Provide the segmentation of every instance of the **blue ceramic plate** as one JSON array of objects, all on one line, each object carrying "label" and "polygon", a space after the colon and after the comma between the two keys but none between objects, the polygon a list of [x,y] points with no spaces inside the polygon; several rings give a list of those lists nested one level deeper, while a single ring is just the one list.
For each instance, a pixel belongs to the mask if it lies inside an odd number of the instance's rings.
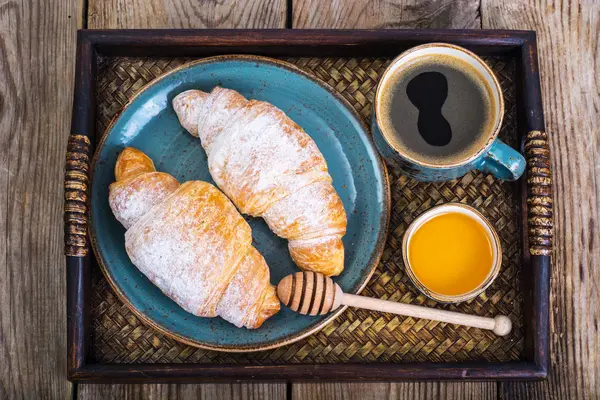
[{"label": "blue ceramic plate", "polygon": [[[257,330],[240,329],[219,318],[200,318],[186,312],[154,286],[129,260],[124,247],[124,229],[114,217],[108,203],[108,187],[114,180],[113,171],[117,156],[124,147],[131,146],[140,149],[153,159],[158,170],[173,174],[179,181],[202,180],[213,183],[208,170],[206,156],[199,140],[188,134],[181,126],[171,106],[172,97],[185,90],[200,89],[207,92],[217,85],[236,90],[248,98],[268,101],[281,109],[313,138],[326,159],[335,188],[342,199],[348,218],[348,230],[343,239],[346,251],[345,270],[335,280],[345,292],[357,293],[365,286],[379,261],[385,240],[390,212],[389,186],[385,169],[360,118],[345,101],[328,86],[288,63],[256,56],[218,56],[188,64],[155,80],[137,94],[108,129],[96,153],[92,173],[90,234],[99,263],[111,285],[119,296],[141,319],[169,336],[194,346],[225,351],[251,351],[268,349],[290,343],[317,331],[335,318],[342,310],[323,316],[310,317],[297,314],[284,307]],[[254,244],[266,259],[271,271],[271,282],[276,285],[284,276],[299,271],[289,256],[286,241],[275,236],[261,218],[247,218],[253,232]]]}]

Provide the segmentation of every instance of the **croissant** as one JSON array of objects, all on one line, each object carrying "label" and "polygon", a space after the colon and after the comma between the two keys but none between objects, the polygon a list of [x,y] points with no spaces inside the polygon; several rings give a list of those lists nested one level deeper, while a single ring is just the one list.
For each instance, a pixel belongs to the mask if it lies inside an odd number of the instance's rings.
[{"label": "croissant", "polygon": [[115,166],[116,181],[109,187],[109,204],[115,216],[126,228],[125,239],[126,251],[134,265],[153,283],[185,310],[200,317],[221,317],[239,327],[258,328],[265,320],[279,311],[280,306],[274,288],[270,283],[269,269],[263,257],[251,244],[252,239],[250,227],[227,197],[211,184],[200,181],[191,181],[180,185],[176,179],[169,174],[157,172],[151,159],[141,151],[128,147],[121,152]]},{"label": "croissant", "polygon": [[312,139],[281,110],[266,102],[246,99],[236,91],[217,87],[210,94],[197,90],[189,90],[181,93],[174,98],[172,104],[181,124],[190,134],[199,137],[208,157],[208,164],[211,175],[221,190],[229,197],[242,213],[263,217],[274,233],[289,240],[288,246],[293,260],[301,269],[317,271],[329,276],[338,275],[344,268],[344,248],[341,238],[346,232],[347,221],[343,203],[334,188],[323,156]]}]

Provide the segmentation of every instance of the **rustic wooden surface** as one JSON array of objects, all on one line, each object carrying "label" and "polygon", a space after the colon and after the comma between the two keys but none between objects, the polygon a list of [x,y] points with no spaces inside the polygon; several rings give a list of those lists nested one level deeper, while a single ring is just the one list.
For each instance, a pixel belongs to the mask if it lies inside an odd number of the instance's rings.
[{"label": "rustic wooden surface", "polygon": [[87,28],[92,29],[161,28],[284,28],[286,19],[286,0],[211,0],[207,1],[187,0],[88,0],[88,11]]},{"label": "rustic wooden surface", "polygon": [[600,139],[598,132],[600,101],[600,48],[600,2],[593,0],[564,1],[478,0],[371,0],[338,1],[302,0],[200,1],[184,0],[8,0],[0,4],[0,260],[0,398],[67,398],[73,388],[66,382],[66,332],[64,264],[62,253],[62,174],[71,107],[76,22],[87,28],[197,27],[390,28],[504,28],[537,30],[547,130],[550,134],[555,188],[555,259],[551,291],[552,369],[549,381],[537,383],[398,383],[372,384],[350,383],[304,384],[162,385],[79,385],[73,393],[82,399],[127,398],[375,398],[592,398],[600,396],[600,307],[600,276],[596,268],[600,263],[599,228],[600,188],[594,174],[599,171]]},{"label": "rustic wooden surface", "polygon": [[[177,0],[172,2],[164,0],[88,0],[88,29],[145,28],[285,28],[286,0],[232,0],[199,2],[194,0]],[[232,398],[257,399],[281,399],[286,397],[286,387],[285,383],[271,384],[257,384],[247,383],[232,385],[220,384],[206,385],[79,385],[78,398],[85,399],[112,399],[125,398],[142,399],[151,398],[162,399],[166,398],[181,399],[195,398],[220,399]],[[124,5],[131,12],[124,12]]]},{"label": "rustic wooden surface", "polygon": [[[341,2],[333,1],[324,6],[320,0],[294,0],[293,5],[293,28],[390,28],[480,28],[479,0],[443,1],[424,1],[413,0],[387,1],[383,0],[373,1]],[[292,398],[307,399],[335,399],[394,398],[402,399],[417,398],[463,398],[496,399],[496,383],[442,383],[426,382],[424,383],[374,383],[352,384],[305,383],[293,385]]]},{"label": "rustic wooden surface", "polygon": [[425,382],[417,382],[413,383],[387,384],[367,383],[331,383],[309,384],[293,384],[291,394],[292,399],[329,400],[353,400],[376,399],[415,399],[424,400],[435,399],[452,400],[456,399],[465,400],[476,400],[496,398],[496,384],[480,382],[470,383],[447,383]]},{"label": "rustic wooden surface", "polygon": [[151,384],[147,385],[139,384],[91,385],[79,385],[77,399],[112,400],[122,399],[141,400],[154,400],[173,399],[177,400],[200,399],[212,399],[227,400],[232,399],[259,400],[286,399],[286,385],[261,383],[251,384],[238,384],[207,384],[195,385],[187,384],[183,385]]},{"label": "rustic wooden surface", "polygon": [[25,0],[21,1],[0,1],[0,399],[11,398],[44,399],[65,398],[72,387],[66,380],[66,291],[62,225],[62,182],[66,143],[70,128],[78,5],[76,0],[58,0],[52,1]]},{"label": "rustic wooden surface", "polygon": [[320,0],[292,0],[292,28],[332,28],[336,29],[381,28],[416,28],[420,29],[435,28],[450,28],[454,29],[469,28],[477,29],[481,27],[479,8],[480,4],[479,0],[356,0],[349,1]]},{"label": "rustic wooden surface", "polygon": [[595,174],[600,172],[600,137],[599,133],[600,113],[600,1],[549,1],[523,2],[519,1],[499,2],[484,0],[482,7],[482,23],[485,28],[534,29],[538,31],[538,48],[546,126],[549,133],[554,175],[555,248],[550,305],[551,340],[552,370],[548,382],[523,384],[508,383],[499,385],[499,395],[504,398],[524,398],[531,394],[544,398],[592,398],[600,396],[600,275],[597,268],[600,264],[600,245],[599,240],[600,182]]}]

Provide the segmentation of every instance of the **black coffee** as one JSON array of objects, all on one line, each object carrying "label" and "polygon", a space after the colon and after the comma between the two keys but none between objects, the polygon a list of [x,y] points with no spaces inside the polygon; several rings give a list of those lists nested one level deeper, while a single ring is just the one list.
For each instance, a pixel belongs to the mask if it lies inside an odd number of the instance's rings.
[{"label": "black coffee", "polygon": [[386,136],[394,147],[404,152],[415,160],[431,164],[441,164],[458,163],[475,153],[485,145],[495,122],[494,111],[495,106],[491,97],[491,89],[479,71],[470,64],[456,57],[448,55],[425,55],[415,60],[395,73],[382,89],[381,106],[380,110],[383,125],[393,131],[393,137]]}]

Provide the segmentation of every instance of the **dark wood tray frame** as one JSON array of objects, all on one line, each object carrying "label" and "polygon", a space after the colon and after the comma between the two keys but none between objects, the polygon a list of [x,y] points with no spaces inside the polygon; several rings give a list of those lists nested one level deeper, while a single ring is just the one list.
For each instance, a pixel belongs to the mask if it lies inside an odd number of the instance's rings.
[{"label": "dark wood tray frame", "polygon": [[[370,380],[374,381],[435,379],[454,380],[526,379],[546,379],[549,366],[549,296],[552,236],[552,188],[547,135],[544,129],[535,31],[467,30],[111,30],[79,30],[77,38],[77,56],[72,124],[68,145],[65,179],[65,248],[67,273],[68,351],[68,380],[80,382],[187,382],[249,380]],[[523,265],[525,324],[525,360],[505,363],[476,362],[472,363],[342,364],[244,365],[186,364],[96,364],[89,361],[90,331],[90,305],[92,270],[95,264],[87,233],[87,192],[89,180],[89,167],[95,144],[96,74],[97,59],[101,56],[188,56],[199,57],[229,53],[248,53],[269,56],[394,56],[407,48],[424,43],[437,41],[458,44],[483,55],[511,55],[517,59],[518,130],[528,166],[527,177],[521,178],[523,242]]]}]

